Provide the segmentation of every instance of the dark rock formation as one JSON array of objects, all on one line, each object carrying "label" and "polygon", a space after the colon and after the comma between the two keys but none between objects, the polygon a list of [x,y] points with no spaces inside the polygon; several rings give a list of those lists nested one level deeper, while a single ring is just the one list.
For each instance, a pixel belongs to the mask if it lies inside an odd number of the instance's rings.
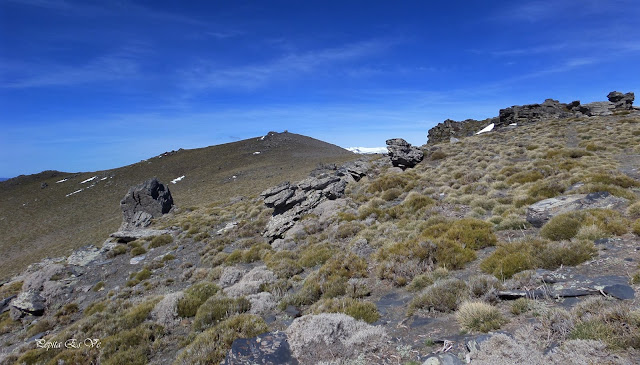
[{"label": "dark rock formation", "polygon": [[633,110],[634,93],[630,92],[625,94],[617,91],[611,91],[607,96],[608,100],[614,104],[615,109],[629,110]]},{"label": "dark rock formation", "polygon": [[404,169],[413,167],[420,162],[421,162],[424,156],[422,151],[418,148],[413,146],[401,138],[396,138],[394,139],[390,139],[386,141],[387,147],[393,166],[400,167]]},{"label": "dark rock formation", "polygon": [[627,204],[627,199],[616,197],[607,192],[595,192],[597,193],[567,195],[543,200],[531,205],[527,209],[527,221],[535,227],[541,227],[549,220],[556,215],[572,211],[584,209],[602,208],[607,209],[621,209]]},{"label": "dark rock formation", "polygon": [[263,235],[273,240],[280,237],[295,224],[300,217],[327,200],[333,200],[343,197],[347,182],[356,181],[366,174],[367,166],[364,161],[356,161],[330,171],[332,174],[325,173],[315,174],[295,184],[287,182],[266,190],[260,194],[263,198],[266,206],[274,209],[273,215],[267,224],[267,228]]},{"label": "dark rock formation", "polygon": [[[555,118],[565,118],[574,116],[576,112],[572,112],[568,105],[552,99],[547,99],[541,104],[532,104],[520,106],[514,106],[500,110],[499,112],[498,123],[496,123],[496,127],[508,126],[509,124],[516,123],[520,124],[525,123],[534,122],[546,119]],[[576,101],[571,104],[575,105]]]},{"label": "dark rock formation", "polygon": [[485,125],[488,125],[487,120],[481,121],[470,119],[463,121],[456,121],[448,119],[441,123],[440,123],[428,131],[428,143],[430,144],[443,142],[452,140],[450,138],[459,138],[471,136],[473,135]]},{"label": "dark rock formation", "polygon": [[169,212],[173,205],[173,200],[169,189],[159,182],[156,178],[152,178],[141,184],[131,188],[129,190],[121,202],[121,208],[123,212],[123,222],[120,230],[126,230],[145,227],[151,224],[151,219],[159,217]]}]

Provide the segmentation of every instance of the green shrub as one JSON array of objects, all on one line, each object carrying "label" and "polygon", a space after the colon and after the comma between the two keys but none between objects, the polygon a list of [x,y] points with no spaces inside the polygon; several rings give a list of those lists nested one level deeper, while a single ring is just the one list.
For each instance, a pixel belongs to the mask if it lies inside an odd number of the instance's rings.
[{"label": "green shrub", "polygon": [[325,263],[328,259],[332,257],[335,252],[329,244],[324,243],[322,244],[310,245],[305,248],[300,254],[300,258],[298,261],[299,265],[306,268],[313,267],[317,265],[321,265]]},{"label": "green shrub", "polygon": [[573,213],[564,213],[566,214],[561,214],[554,217],[545,224],[540,231],[540,235],[545,238],[557,241],[562,240],[567,240],[573,238],[579,231],[581,223],[578,219],[575,219]]},{"label": "green shrub", "polygon": [[640,187],[640,182],[637,181],[625,175],[619,174],[597,174],[590,176],[589,182],[609,185],[615,185],[623,188]]},{"label": "green shrub", "polygon": [[343,239],[351,237],[355,235],[364,228],[364,225],[360,223],[355,222],[344,222],[339,225],[336,234],[336,238]]},{"label": "green shrub", "polygon": [[551,270],[558,268],[562,265],[569,266],[574,266],[590,259],[597,253],[597,249],[592,242],[584,240],[575,240],[568,242],[550,242],[541,240],[529,239],[527,240],[499,244],[497,249],[480,264],[480,268],[484,271],[495,276],[499,279],[507,279],[519,272],[526,270],[538,268],[543,268]]},{"label": "green shrub", "polygon": [[528,312],[534,309],[535,307],[535,301],[531,299],[525,298],[518,298],[511,303],[510,310],[512,314],[517,315],[523,314]]},{"label": "green shrub", "polygon": [[410,177],[408,173],[399,174],[393,173],[383,175],[372,181],[367,189],[369,193],[383,192],[387,190],[395,188],[400,189],[404,191],[409,185],[411,181],[416,176],[412,175]]},{"label": "green shrub", "polygon": [[419,309],[433,310],[443,312],[448,312],[455,311],[462,302],[466,300],[470,296],[469,289],[465,282],[459,279],[454,278],[450,278],[437,281],[432,285],[428,287],[420,294],[414,297],[410,303],[408,309],[408,315],[412,315]]},{"label": "green shrub", "polygon": [[445,268],[439,267],[434,270],[417,276],[416,276],[407,287],[408,291],[415,292],[420,291],[436,282],[437,281],[449,277],[449,271]]},{"label": "green shrub", "polygon": [[640,219],[636,219],[632,226],[632,232],[637,235],[640,236]]},{"label": "green shrub", "polygon": [[407,210],[412,213],[414,213],[423,208],[431,205],[436,204],[434,200],[424,195],[414,192],[410,192],[407,196],[403,201],[402,206]]},{"label": "green shrub", "polygon": [[118,244],[112,248],[108,253],[108,256],[111,257],[111,258],[119,255],[124,254],[127,252],[127,246],[122,244]]},{"label": "green shrub", "polygon": [[439,160],[445,159],[447,156],[447,154],[442,151],[438,150],[436,151],[435,151],[430,154],[429,155],[429,159],[434,161]]},{"label": "green shrub", "polygon": [[174,364],[217,364],[223,361],[234,340],[241,338],[251,338],[268,331],[268,326],[261,317],[245,314],[241,314],[230,318],[222,322],[200,334],[179,354]]},{"label": "green shrub", "polygon": [[343,298],[341,299],[324,299],[314,304],[309,311],[314,314],[325,313],[344,313],[356,319],[364,321],[368,323],[375,323],[380,317],[380,315],[375,304],[350,298]]},{"label": "green shrub", "polygon": [[162,234],[164,235],[154,236],[149,245],[150,248],[155,248],[163,246],[173,242],[173,238],[171,235],[167,234]]},{"label": "green shrub", "polygon": [[294,252],[288,251],[282,251],[278,252],[268,252],[263,259],[267,267],[272,271],[280,278],[287,279],[303,271],[302,267],[297,263],[298,257]]},{"label": "green shrub", "polygon": [[83,313],[85,317],[87,317],[95,313],[103,312],[106,308],[106,302],[102,301],[98,301],[100,302],[94,302],[88,305],[86,309],[85,309]]},{"label": "green shrub", "polygon": [[445,238],[457,242],[466,248],[477,249],[495,245],[497,239],[491,230],[492,226],[490,223],[471,218],[465,218],[453,222],[450,227],[443,236]]},{"label": "green shrub", "polygon": [[505,180],[509,184],[513,184],[515,183],[522,184],[530,182],[534,182],[543,178],[545,176],[540,172],[536,170],[531,171],[525,171],[519,172],[511,176]]},{"label": "green shrub", "polygon": [[507,321],[498,308],[486,303],[477,301],[469,301],[461,304],[456,314],[456,318],[460,324],[462,329],[468,331],[488,332],[496,330],[506,323]]},{"label": "green shrub", "polygon": [[130,252],[133,257],[138,256],[146,253],[147,252],[145,248],[141,246],[136,247],[132,248]]},{"label": "green shrub", "polygon": [[554,197],[564,192],[566,187],[561,183],[549,180],[543,180],[537,182],[529,188],[527,192],[530,198],[540,200]]},{"label": "green shrub", "polygon": [[229,298],[216,296],[212,296],[207,299],[198,309],[194,319],[193,326],[195,330],[200,331],[218,323],[218,322],[236,314],[245,313],[251,309],[251,304],[249,300],[244,297],[236,298]]},{"label": "green shrub", "polygon": [[213,283],[207,282],[200,282],[193,285],[186,290],[184,296],[178,302],[177,307],[178,315],[181,317],[191,317],[195,316],[199,307],[210,297],[219,291],[219,287]]},{"label": "green shrub", "polygon": [[392,189],[385,190],[382,195],[381,197],[386,201],[390,201],[394,200],[400,196],[402,195],[403,191],[402,189],[396,188],[390,188]]},{"label": "green shrub", "polygon": [[409,240],[402,242],[396,243],[380,248],[376,253],[374,257],[378,264],[376,270],[377,276],[381,279],[389,279],[396,285],[401,286],[405,285],[417,275],[427,270],[433,261],[434,247],[426,241]]},{"label": "green shrub", "polygon": [[436,250],[434,255],[435,261],[439,267],[443,267],[447,269],[462,269],[464,265],[476,259],[476,254],[474,250],[464,246],[459,242],[447,239],[438,239],[436,242]]},{"label": "green shrub", "polygon": [[633,218],[640,218],[640,202],[637,202],[632,204],[626,209],[627,214]]}]

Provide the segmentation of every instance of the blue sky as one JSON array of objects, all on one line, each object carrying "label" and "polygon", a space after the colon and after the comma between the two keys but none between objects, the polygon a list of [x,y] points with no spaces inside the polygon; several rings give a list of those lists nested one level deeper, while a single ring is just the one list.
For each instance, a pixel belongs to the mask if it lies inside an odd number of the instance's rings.
[{"label": "blue sky", "polygon": [[202,147],[262,135],[271,130],[301,133],[342,146],[383,146],[386,138],[401,137],[417,145],[425,144],[428,129],[445,119],[488,118],[510,105],[540,102],[549,97],[565,102],[605,100],[609,90],[640,92],[640,7],[634,0],[584,1],[268,1],[150,1],[0,0],[0,176],[8,177],[51,169],[74,171],[106,169],[133,163],[172,149]]}]

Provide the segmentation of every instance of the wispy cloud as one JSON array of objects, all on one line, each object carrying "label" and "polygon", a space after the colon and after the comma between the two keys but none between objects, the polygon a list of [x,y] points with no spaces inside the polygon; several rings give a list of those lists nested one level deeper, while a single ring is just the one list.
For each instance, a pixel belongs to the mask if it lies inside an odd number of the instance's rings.
[{"label": "wispy cloud", "polygon": [[308,74],[321,68],[352,61],[381,52],[389,48],[394,42],[387,40],[375,40],[366,42],[357,43],[335,48],[330,48],[298,53],[290,53],[269,62],[228,68],[218,68],[216,64],[209,62],[202,62],[198,65],[181,72],[184,82],[184,88],[190,91],[208,89],[254,89],[262,87],[275,80],[294,78],[303,74]]},{"label": "wispy cloud", "polygon": [[606,13],[611,13],[633,11],[637,6],[636,0],[609,0],[605,1],[597,0],[588,0],[577,3],[573,0],[556,0],[552,1],[540,0],[534,1],[526,1],[512,2],[512,5],[503,8],[491,19],[509,20],[515,22],[525,21],[531,23],[535,23],[552,19],[571,17],[575,19],[596,15],[601,16]]},{"label": "wispy cloud", "polygon": [[4,62],[4,66],[0,70],[0,88],[27,88],[57,86],[79,85],[100,82],[120,80],[125,78],[129,79],[135,77],[139,74],[139,64],[134,54],[127,52],[118,52],[93,59],[82,65],[67,65],[48,63]]}]

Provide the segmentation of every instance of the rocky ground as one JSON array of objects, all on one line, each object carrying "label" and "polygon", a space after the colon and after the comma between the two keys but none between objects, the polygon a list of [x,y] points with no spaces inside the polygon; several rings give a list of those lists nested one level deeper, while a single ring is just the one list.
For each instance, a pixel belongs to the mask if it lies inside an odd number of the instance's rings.
[{"label": "rocky ground", "polygon": [[522,126],[505,126],[489,133],[416,149],[399,139],[389,140],[391,156],[371,156],[343,165],[320,165],[308,178],[275,186],[256,196],[231,198],[224,202],[186,208],[177,204],[166,214],[168,198],[153,180],[129,190],[122,204],[124,225],[99,247],[88,246],[67,257],[46,259],[0,286],[0,358],[3,363],[50,364],[92,363],[262,364],[465,364],[634,364],[640,357],[640,215],[638,167],[640,152],[640,112],[627,110],[614,115],[542,120]]}]

